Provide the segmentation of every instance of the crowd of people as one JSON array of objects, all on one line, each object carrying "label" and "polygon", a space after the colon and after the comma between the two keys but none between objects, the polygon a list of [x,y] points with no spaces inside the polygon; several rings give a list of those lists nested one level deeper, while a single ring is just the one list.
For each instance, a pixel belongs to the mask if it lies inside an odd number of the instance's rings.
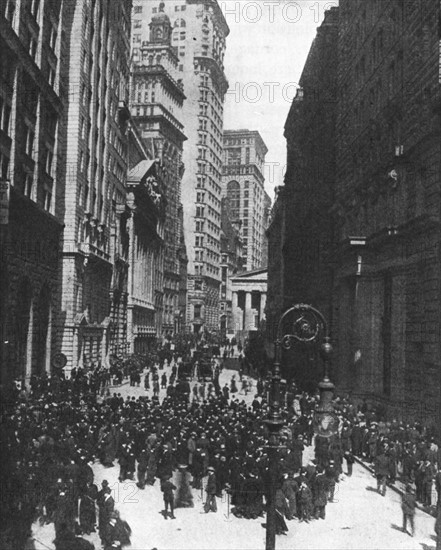
[{"label": "crowd of people", "polygon": [[[241,518],[256,518],[264,515],[269,489],[266,420],[268,413],[267,380],[258,379],[256,396],[248,406],[233,379],[227,391],[218,384],[204,396],[192,394],[188,381],[176,381],[177,359],[172,357],[169,366],[176,369],[174,378],[166,379],[166,395],[161,403],[158,394],[124,398],[110,391],[107,382],[93,372],[75,371],[69,380],[58,376],[34,377],[30,393],[17,391],[13,401],[1,412],[0,439],[4,457],[1,473],[3,533],[2,548],[23,549],[34,521],[55,523],[55,549],[93,548],[81,535],[97,531],[105,550],[121,548],[130,541],[130,527],[119,517],[108,482],[99,489],[94,481],[93,465],[96,460],[108,467],[119,464],[119,481],[134,479],[141,491],[158,483],[164,495],[164,519],[174,519],[176,506],[193,506],[192,490],[206,489],[205,513],[217,512],[216,498],[228,494],[232,513]],[[331,438],[315,437],[315,460],[304,461],[304,448],[313,443],[313,417],[317,396],[300,393],[293,382],[285,391],[282,410],[284,422],[279,450],[276,495],[276,531],[280,536],[288,531],[287,522],[296,519],[306,522],[325,519],[327,502],[333,502],[335,489],[341,478],[346,460],[346,474],[351,475],[354,456],[374,463],[380,492],[384,494],[386,480],[394,481],[399,473],[409,486],[416,484],[416,498],[430,505],[431,483],[436,483],[439,507],[441,485],[439,451],[434,434],[418,423],[407,425],[395,420],[387,422],[365,404],[357,407],[349,398],[335,399],[335,408],[341,419],[341,432]],[[145,365],[144,379],[160,380],[157,365]]]}]

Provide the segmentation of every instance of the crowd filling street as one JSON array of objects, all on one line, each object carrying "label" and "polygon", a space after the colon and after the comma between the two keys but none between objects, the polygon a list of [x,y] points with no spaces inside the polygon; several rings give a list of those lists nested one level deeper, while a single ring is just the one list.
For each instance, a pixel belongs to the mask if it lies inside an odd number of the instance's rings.
[{"label": "crowd filling street", "polygon": [[[268,413],[268,381],[255,375],[237,347],[223,350],[209,360],[210,372],[196,359],[188,370],[178,353],[172,353],[165,359],[140,358],[114,367],[110,376],[101,369],[72,371],[69,379],[59,376],[33,377],[30,392],[16,388],[3,405],[0,434],[3,459],[1,472],[2,516],[1,549],[35,548],[35,532],[53,526],[54,537],[44,546],[58,550],[117,549],[129,546],[134,535],[130,517],[122,517],[113,485],[104,474],[117,465],[119,483],[133,482],[138,492],[161,491],[163,505],[161,509],[165,531],[176,519],[180,508],[193,508],[194,514],[217,514],[219,499],[228,501],[228,512],[241,521],[246,533],[247,521],[260,518],[264,528],[268,485],[267,433],[265,423]],[[433,515],[434,534],[440,531],[441,485],[440,452],[434,428],[418,423],[406,424],[399,420],[387,420],[366,402],[357,404],[347,396],[334,399],[334,407],[340,419],[340,433],[330,439],[313,435],[313,414],[319,397],[299,390],[291,381],[283,393],[283,427],[278,455],[278,481],[276,489],[276,532],[282,540],[293,524],[312,524],[327,520],[328,505],[334,503],[339,482],[351,483],[354,462],[373,468],[379,500],[398,479],[401,485],[402,532],[411,538],[415,532],[414,518],[417,505]],[[225,370],[225,360],[232,355],[236,356],[238,370]],[[195,496],[203,494],[200,507]]]}]

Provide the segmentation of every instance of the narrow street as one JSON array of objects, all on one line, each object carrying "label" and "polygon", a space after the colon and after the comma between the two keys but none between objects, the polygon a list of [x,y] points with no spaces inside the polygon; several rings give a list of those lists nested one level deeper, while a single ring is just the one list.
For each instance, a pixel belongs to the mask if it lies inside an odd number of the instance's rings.
[{"label": "narrow street", "polygon": [[[337,487],[335,502],[327,504],[326,519],[301,524],[297,519],[288,523],[289,531],[286,536],[279,536],[276,543],[278,549],[340,549],[357,550],[407,549],[431,550],[435,548],[434,531],[434,519],[418,509],[416,513],[416,532],[414,538],[401,532],[402,519],[399,495],[389,488],[385,498],[376,493],[376,479],[362,466],[355,463],[353,476],[349,478],[345,476]],[[165,520],[160,512],[163,508],[162,494],[158,482],[144,490],[139,490],[134,481],[118,482],[119,465],[106,469],[98,462],[94,466],[95,482],[99,487],[104,479],[108,480],[113,491],[116,507],[132,529],[132,550],[168,550],[253,550],[265,547],[264,517],[253,520],[240,519],[231,514],[228,498],[218,499],[218,513],[204,514],[203,509],[203,495],[201,491],[193,492],[194,507],[175,510],[176,520]],[[52,542],[55,536],[53,524],[42,526],[34,524],[33,531],[34,541],[27,548],[38,550],[54,549]],[[134,388],[126,384],[114,390],[125,396],[137,396],[146,394],[143,388]],[[221,388],[234,375],[238,378],[237,371],[225,370],[220,375]],[[101,548],[98,535],[94,534],[86,538],[95,544],[95,548]],[[313,457],[313,449],[309,446],[304,455],[304,464]],[[247,396],[238,395],[239,399],[252,400],[254,392],[249,392]]]}]

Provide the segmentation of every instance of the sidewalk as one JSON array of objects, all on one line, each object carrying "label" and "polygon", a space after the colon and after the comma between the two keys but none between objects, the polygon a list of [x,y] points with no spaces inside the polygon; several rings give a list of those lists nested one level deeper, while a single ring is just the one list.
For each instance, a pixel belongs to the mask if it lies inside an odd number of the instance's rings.
[{"label": "sidewalk", "polygon": [[[405,491],[405,484],[402,480],[397,480],[392,484],[389,480],[386,485],[391,488],[395,492],[402,496]],[[417,501],[416,505],[418,509],[436,518],[436,505],[426,506],[421,503]],[[362,466],[374,475],[374,469],[372,465],[366,461],[354,456],[356,462]],[[436,500],[436,490],[435,493],[435,500],[433,496],[434,489],[432,489],[432,501]]]}]

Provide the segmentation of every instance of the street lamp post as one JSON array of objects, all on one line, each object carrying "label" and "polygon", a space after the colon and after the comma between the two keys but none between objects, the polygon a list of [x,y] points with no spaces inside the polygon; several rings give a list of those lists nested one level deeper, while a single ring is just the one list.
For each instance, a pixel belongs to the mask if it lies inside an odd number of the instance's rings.
[{"label": "street lamp post", "polygon": [[[274,345],[274,365],[271,380],[269,411],[268,417],[265,423],[268,427],[269,435],[267,449],[269,465],[269,490],[267,494],[266,543],[266,550],[275,550],[276,522],[275,498],[278,468],[277,459],[277,452],[279,448],[280,430],[284,423],[280,413],[280,389],[281,375],[280,371],[281,349],[290,349],[295,342],[312,343],[323,337],[323,342],[320,349],[324,365],[324,379],[319,383],[320,397],[320,402],[314,416],[314,429],[316,434],[328,437],[336,433],[338,428],[338,419],[333,410],[332,402],[334,387],[329,378],[329,365],[332,352],[327,322],[321,312],[309,305],[303,304],[296,304],[283,313],[278,322],[276,338]],[[294,317],[290,332],[282,334],[286,321],[290,317]]]}]

